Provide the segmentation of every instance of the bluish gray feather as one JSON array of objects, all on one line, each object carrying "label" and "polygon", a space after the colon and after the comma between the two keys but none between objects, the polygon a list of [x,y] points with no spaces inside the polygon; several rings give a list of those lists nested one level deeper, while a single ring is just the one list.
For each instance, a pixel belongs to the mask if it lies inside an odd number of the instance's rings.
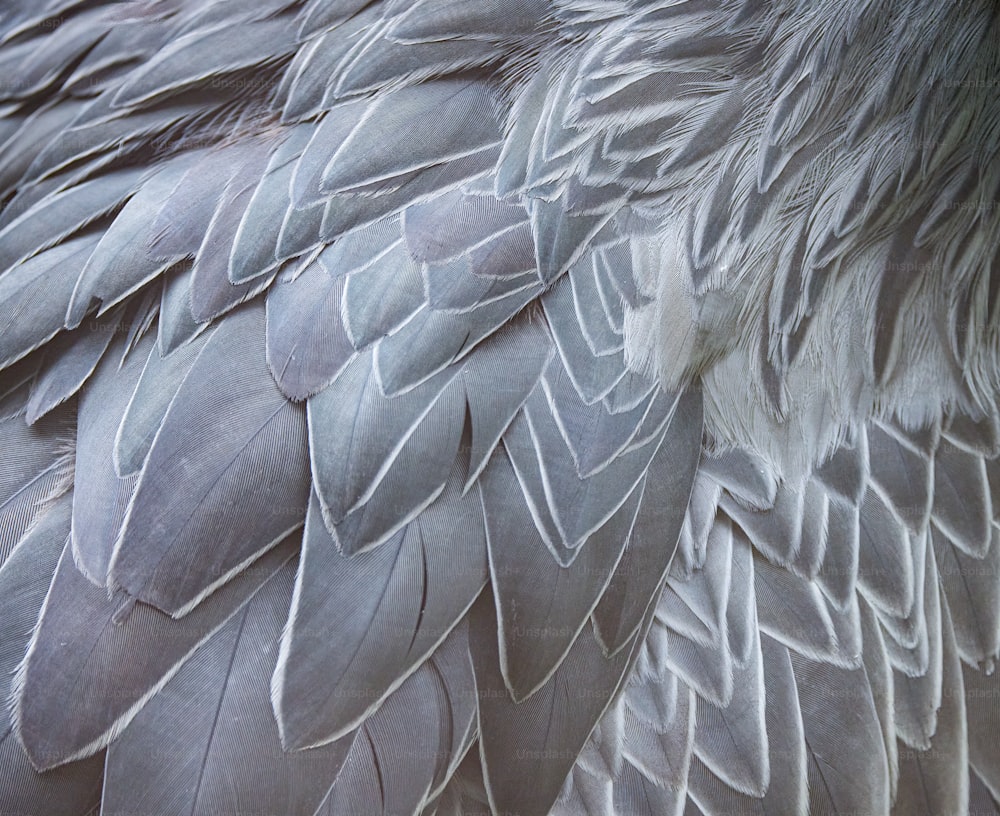
[{"label": "bluish gray feather", "polygon": [[[92,585],[75,567],[68,545],[64,551],[34,634],[17,691],[16,731],[36,768],[53,768],[75,758],[88,756],[110,742],[137,712],[143,699],[171,676],[198,645],[226,622],[272,574],[293,555],[299,542],[292,537],[266,555],[253,570],[246,571],[226,585],[179,624],[155,608],[119,593],[109,598],[106,588]],[[71,708],[64,704],[69,698],[75,702]]]},{"label": "bluish gray feather", "polygon": [[[480,82],[454,79],[431,82],[415,88],[404,89],[380,98],[367,108],[365,116],[331,157],[321,176],[320,187],[325,194],[341,192],[406,174],[412,171],[478,152],[498,144],[500,137],[495,102],[489,87]],[[410,137],[413,132],[423,132],[427,138],[415,140]]]},{"label": "bluish gray feather", "polygon": [[[380,390],[370,352],[357,355],[331,385],[308,400],[309,438],[314,484],[328,525],[338,525],[353,511],[365,504],[407,447],[402,459],[407,476],[422,457],[427,481],[420,479],[407,489],[421,491],[440,489],[449,475],[462,429],[448,424],[461,397],[460,384],[452,384],[458,370],[449,369],[407,393],[389,399]],[[395,512],[391,503],[381,508],[382,512]]]},{"label": "bluish gray feather", "polygon": [[[44,199],[0,231],[0,269],[7,270],[15,264],[53,245],[121,204],[139,187],[144,171],[135,167],[101,176]],[[72,312],[67,324],[71,328],[78,325],[90,304],[86,301],[80,309]]]},{"label": "bluish gray feather", "polygon": [[31,394],[26,406],[26,421],[31,424],[74,395],[93,373],[117,333],[122,330],[121,320],[124,307],[120,307],[101,318],[93,318],[76,328],[59,336],[47,348],[45,354],[45,365],[32,385]]},{"label": "bluish gray feather", "polygon": [[501,672],[514,701],[519,703],[539,690],[561,663],[607,587],[629,539],[643,491],[640,483],[620,508],[582,544],[580,555],[568,567],[555,562],[543,539],[539,536],[506,456],[497,451],[480,478],[482,500],[487,522],[491,577],[499,624]]},{"label": "bluish gray feather", "polygon": [[[701,395],[693,390],[681,396],[662,445],[649,465],[643,499],[624,553],[593,615],[595,633],[603,646],[612,653],[624,647],[640,624],[649,604],[656,600],[656,591],[661,586],[674,554],[699,459],[702,421]],[[653,496],[653,487],[672,499],[658,502]]]},{"label": "bluish gray feather", "polygon": [[111,558],[129,503],[137,482],[137,476],[122,478],[116,469],[114,456],[116,436],[134,389],[154,344],[152,335],[147,335],[120,366],[120,356],[124,343],[120,338],[114,348],[102,361],[80,399],[76,435],[73,518],[71,545],[74,563],[81,572],[97,585],[105,586]]},{"label": "bluish gray feather", "polygon": [[[114,439],[113,461],[117,474],[122,477],[137,474],[141,470],[169,406],[213,331],[208,331],[165,357],[156,344],[145,344],[150,348],[139,377],[124,409]],[[93,397],[96,404],[93,410],[96,419],[98,410],[110,417],[115,412],[107,408],[107,403],[120,401],[123,392],[128,393],[127,383],[115,378],[115,373],[109,373],[105,387],[111,395],[105,394],[101,398]],[[91,398],[88,392],[81,407],[81,418],[87,400]],[[102,448],[100,456],[106,458],[107,450]],[[121,509],[123,518],[127,502]],[[117,531],[110,543],[117,539]],[[137,352],[132,357],[143,356]]]},{"label": "bluish gray feather", "polygon": [[[287,401],[272,379],[265,360],[263,305],[258,303],[226,319],[207,342],[170,405],[152,445],[133,497],[113,558],[109,579],[137,598],[179,616],[233,574],[303,523],[308,493],[307,433],[304,409]],[[155,539],[147,535],[150,528],[161,531]]]},{"label": "bluish gray feather", "polygon": [[160,257],[149,250],[152,238],[151,227],[166,198],[193,163],[185,156],[168,164],[159,172],[147,179],[127,203],[101,238],[81,273],[67,313],[67,324],[76,325],[95,298],[101,302],[99,314],[114,305],[168,268],[177,257]]},{"label": "bluish gray feather", "polygon": [[287,214],[292,208],[290,186],[296,163],[312,134],[311,128],[302,125],[291,129],[284,141],[271,154],[266,170],[252,194],[236,230],[229,259],[228,279],[235,284],[244,283],[274,269],[279,262],[277,253],[279,237]]},{"label": "bluish gray feather", "polygon": [[[66,241],[29,259],[0,275],[0,366],[4,368],[50,339],[63,328],[67,309],[80,273],[97,243],[98,235],[89,234]],[[23,315],[31,315],[30,319],[24,320]]]},{"label": "bluish gray feather", "polygon": [[[0,699],[9,700],[14,675],[27,647],[34,626],[68,536],[72,496],[67,494],[48,507],[0,570],[0,618],[3,622],[0,632]],[[9,716],[5,710],[0,725],[0,763],[4,769],[4,784],[0,791],[0,808],[9,813],[34,813],[42,802],[47,814],[54,816],[83,816],[99,801],[104,760],[103,752],[43,774],[36,772],[12,728]]]},{"label": "bluish gray feather", "polygon": [[320,392],[338,375],[354,354],[354,348],[344,326],[341,311],[345,280],[341,277],[331,276],[321,262],[313,261],[292,281],[280,280],[269,289],[266,302],[266,318],[267,362],[275,381],[286,396],[294,400],[303,400]]},{"label": "bluish gray feather", "polygon": [[325,743],[356,728],[425,660],[469,608],[487,580],[486,535],[478,496],[460,497],[460,480],[454,479],[448,490],[426,512],[379,548],[352,556],[341,555],[325,527],[314,496],[307,521],[301,567],[273,685],[276,710],[284,744],[289,749]]},{"label": "bluish gray feather", "polygon": [[[208,639],[146,704],[109,749],[103,807],[157,816],[180,813],[233,812],[311,814],[323,800],[349,752],[350,737],[322,748],[301,752],[283,752],[271,705],[269,682],[292,592],[296,567],[294,560],[277,570],[245,605]],[[141,787],[131,782],[143,778]]]},{"label": "bluish gray feather", "polygon": [[295,48],[293,18],[287,17],[247,23],[237,26],[227,25],[191,32],[174,40],[149,61],[131,75],[115,94],[113,104],[118,107],[135,106],[200,83],[208,83],[211,78],[280,58]]}]

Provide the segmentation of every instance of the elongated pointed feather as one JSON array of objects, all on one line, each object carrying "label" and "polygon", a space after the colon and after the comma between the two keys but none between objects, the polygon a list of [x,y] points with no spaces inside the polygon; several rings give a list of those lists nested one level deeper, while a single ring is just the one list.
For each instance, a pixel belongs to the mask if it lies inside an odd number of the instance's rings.
[{"label": "elongated pointed feather", "polygon": [[[39,520],[22,540],[0,570],[0,601],[3,622],[0,631],[0,698],[8,700],[16,669],[29,642],[32,628],[45,599],[45,595],[68,536],[72,496],[68,493],[46,509]],[[40,775],[32,766],[13,729],[9,716],[5,710],[0,726],[0,761],[4,769],[4,784],[0,792],[0,807],[5,812],[33,812],[41,801],[45,803],[46,811],[54,816],[78,816],[86,812],[99,800],[103,753]]]},{"label": "elongated pointed feather", "polygon": [[[498,124],[490,91],[484,84],[459,80],[440,80],[410,89],[404,89],[382,98],[368,109],[365,116],[330,159],[321,177],[321,191],[330,194],[401,175],[410,171],[483,150],[499,142]],[[432,123],[438,124],[436,128],[425,130],[434,137],[416,141],[410,139],[410,133]],[[376,132],[380,138],[371,139]]]},{"label": "elongated pointed feather", "polygon": [[[134,192],[144,172],[137,169],[128,169],[105,175],[44,199],[0,231],[0,268],[5,270],[36,253],[53,245],[91,221],[117,206]],[[89,304],[84,302],[82,312],[72,312],[71,328],[79,323]]]},{"label": "elongated pointed feather", "polygon": [[880,608],[898,617],[906,617],[912,606],[915,594],[909,539],[904,529],[894,519],[885,502],[870,488],[866,493],[861,504],[859,521],[860,537],[857,581],[860,589],[871,602]]},{"label": "elongated pointed feather", "polygon": [[[869,683],[863,669],[848,671],[807,661],[791,653],[792,663],[802,716],[807,751],[810,800],[810,812],[840,812],[856,807],[865,812],[887,812],[889,805],[889,778],[885,749]],[[848,731],[854,740],[855,751],[844,752],[834,748]],[[822,692],[827,688],[841,689],[836,698]]]},{"label": "elongated pointed feather", "polygon": [[471,195],[458,190],[442,194],[427,202],[411,206],[405,211],[403,220],[406,245],[411,255],[420,262],[443,262],[465,254],[474,247],[487,241],[496,240],[504,233],[528,221],[528,216],[523,207],[498,200],[491,196]]},{"label": "elongated pointed feather", "polygon": [[[291,538],[265,556],[258,566],[233,580],[178,625],[165,614],[143,603],[131,601],[120,593],[110,598],[105,588],[92,585],[77,570],[67,547],[64,551],[30,645],[18,686],[14,726],[34,765],[44,770],[93,753],[116,737],[148,697],[176,671],[193,649],[228,619],[293,554],[298,542]],[[68,710],[63,702],[71,697],[76,703]]]},{"label": "elongated pointed feather", "polygon": [[967,716],[970,705],[966,705],[961,665],[947,605],[942,608],[941,622],[943,687],[949,691],[942,699],[937,718],[937,727],[926,751],[905,750],[901,756],[899,794],[894,804],[894,813],[961,813],[969,809],[969,756],[967,736]]},{"label": "elongated pointed feather", "polygon": [[934,517],[937,523],[951,534],[953,541],[968,554],[975,557],[982,557],[990,543],[992,511],[985,466],[982,457],[961,450],[946,440],[942,440],[935,453],[934,470]]},{"label": "elongated pointed feather", "polygon": [[[501,328],[479,346],[475,355],[471,355],[462,369],[461,376],[464,383],[471,433],[468,487],[485,466],[507,427],[534,388],[554,351],[549,337],[539,322],[518,318]],[[508,363],[512,359],[517,359],[517,364],[513,366]]]},{"label": "elongated pointed feather", "polygon": [[[303,409],[288,402],[273,382],[265,362],[263,304],[256,304],[229,318],[209,339],[170,405],[152,445],[133,497],[110,568],[110,580],[136,597],[174,615],[181,615],[234,573],[302,524],[308,493],[308,465],[305,458],[307,432]],[[178,492],[175,480],[183,480],[187,489]],[[155,539],[148,535],[149,528],[163,531]],[[258,509],[254,514],[245,512],[250,505]]]},{"label": "elongated pointed feather", "polygon": [[[908,745],[919,750],[927,750],[937,727],[937,720],[943,692],[943,641],[945,637],[954,639],[950,627],[947,637],[942,631],[943,620],[941,599],[933,554],[928,550],[921,550],[921,557],[926,558],[922,586],[922,608],[926,622],[921,628],[921,640],[926,640],[926,646],[918,642],[917,651],[922,652],[914,662],[918,665],[906,665],[907,661],[900,661],[896,653],[902,650],[892,647],[893,642],[891,637],[886,641],[890,658],[894,663],[894,709],[897,734]],[[913,669],[922,669],[919,673]]]},{"label": "elongated pointed feather", "polygon": [[32,385],[31,394],[26,407],[26,420],[31,424],[74,395],[91,376],[121,327],[122,309],[118,309],[104,318],[95,318],[70,332],[61,335],[46,352],[46,365]]},{"label": "elongated pointed feather", "polygon": [[[152,343],[141,373],[127,404],[114,438],[114,467],[119,476],[123,477],[140,472],[169,406],[211,334],[206,333],[164,358],[160,349]],[[116,380],[108,389],[114,388],[119,396],[124,384]],[[107,414],[112,414],[103,403],[100,409]],[[126,508],[122,507],[122,519]]]},{"label": "elongated pointed feather", "polygon": [[[350,749],[350,738],[319,749],[302,752],[283,752],[271,706],[268,683],[294,583],[296,565],[293,560],[274,573],[247,604],[205,642],[176,673],[144,706],[109,750],[106,777],[108,788],[102,807],[152,815],[201,812],[312,813],[326,794]],[[142,786],[131,785],[130,780],[144,779]]]},{"label": "elongated pointed feather", "polygon": [[[746,548],[746,541],[740,537],[739,532],[724,517],[716,520],[709,531],[704,545],[706,552],[704,564],[690,576],[670,575],[657,607],[657,618],[685,637],[714,648],[723,648],[729,617],[728,606],[733,580],[752,578],[754,573],[753,564],[744,564],[745,558],[736,552]],[[745,571],[734,574],[735,568],[746,567]],[[756,603],[749,612],[756,617]]]},{"label": "elongated pointed feather", "polygon": [[[615,512],[641,478],[662,442],[665,430],[661,430],[645,444],[612,460],[606,468],[589,478],[581,478],[577,475],[569,452],[540,390],[536,389],[525,405],[524,414],[533,450],[519,449],[515,456],[535,455],[543,473],[541,489],[565,545],[574,549]],[[538,485],[529,485],[525,492],[537,492]]]},{"label": "elongated pointed feather", "polygon": [[465,37],[476,40],[496,37],[501,31],[508,36],[533,33],[540,20],[549,12],[547,4],[538,0],[493,0],[472,6],[453,0],[423,0],[414,4],[394,22],[390,31],[392,37],[402,42],[408,42]]},{"label": "elongated pointed feather", "polygon": [[137,478],[120,478],[114,464],[114,446],[119,424],[126,410],[131,392],[139,379],[146,359],[154,346],[152,335],[148,334],[120,368],[118,362],[124,344],[121,338],[101,363],[80,399],[75,454],[75,499],[73,507],[72,552],[76,567],[92,581],[102,586],[106,583],[108,567]]},{"label": "elongated pointed feather", "polygon": [[301,568],[273,684],[275,705],[284,745],[293,749],[328,742],[355,728],[423,661],[471,605],[486,581],[486,542],[481,509],[476,495],[461,496],[457,474],[448,490],[427,511],[381,547],[349,557],[339,553],[323,522],[318,501],[314,496],[307,521]]},{"label": "elongated pointed feather", "polygon": [[334,526],[333,531],[342,550],[349,553],[376,546],[385,541],[405,524],[414,519],[440,495],[449,477],[449,471],[462,447],[465,407],[461,384],[456,378],[445,390],[417,432],[406,440],[383,478],[374,488],[369,499],[354,509]]},{"label": "elongated pointed feather", "polygon": [[[645,494],[625,550],[603,596],[594,611],[595,634],[607,650],[614,652],[623,647],[637,629],[650,601],[655,599],[655,589],[661,585],[674,554],[699,459],[702,418],[701,394],[692,389],[680,397],[662,445],[651,462],[646,477]],[[672,498],[668,501],[659,501],[653,497],[654,490]]]},{"label": "elongated pointed feather", "polygon": [[[97,235],[84,235],[56,246],[12,268],[0,277],[0,364],[4,368],[50,339],[63,328],[66,311],[79,274],[98,241]],[[32,314],[32,320],[17,319],[21,314]]]},{"label": "elongated pointed feather", "polygon": [[344,285],[343,310],[344,325],[355,348],[363,349],[396,330],[412,317],[424,303],[424,287],[419,267],[407,254],[400,241],[387,251],[376,256],[373,263],[365,264],[365,268],[348,275]]},{"label": "elongated pointed feather", "polygon": [[788,571],[773,566],[763,558],[756,562],[754,571],[757,606],[761,629],[798,653],[808,655],[813,659],[832,660],[839,646],[833,624],[821,594],[815,585]]},{"label": "elongated pointed feather", "polygon": [[642,495],[642,485],[638,487],[617,512],[583,544],[580,556],[569,566],[561,566],[555,561],[538,533],[518,487],[515,475],[506,457],[498,452],[484,472],[480,482],[487,523],[493,594],[496,599],[500,638],[500,664],[506,685],[515,701],[520,702],[534,693],[545,683],[570,649],[604,591],[628,541]]},{"label": "elongated pointed feather", "polygon": [[6,446],[6,450],[17,451],[17,455],[11,455],[4,461],[8,471],[0,482],[0,566],[4,563],[21,539],[45,509],[47,501],[62,488],[68,467],[64,447],[72,432],[66,412],[57,412],[35,427],[27,426],[20,415],[9,417],[0,423],[0,443]]},{"label": "elongated pointed feather", "polygon": [[292,49],[294,44],[291,21],[288,17],[245,24],[234,29],[228,25],[190,33],[176,39],[136,72],[123,84],[114,97],[114,104],[119,107],[133,106],[206,80],[208,76],[259,64],[265,54],[271,59],[278,58]]},{"label": "elongated pointed feather", "polygon": [[286,214],[291,209],[290,184],[296,163],[311,135],[311,128],[301,126],[291,130],[287,137],[271,155],[265,172],[254,190],[236,231],[229,259],[228,278],[234,283],[243,283],[274,268],[278,262],[277,251],[279,238]]},{"label": "elongated pointed feather", "polygon": [[145,181],[134,196],[130,199],[100,240],[81,273],[68,312],[70,322],[79,320],[82,309],[86,309],[94,299],[101,301],[100,311],[104,311],[169,267],[172,258],[158,257],[149,251],[152,224],[166,197],[175,186],[192,163],[187,157],[182,157]]},{"label": "elongated pointed feather", "polygon": [[294,400],[301,400],[319,393],[337,376],[354,353],[354,348],[343,324],[341,313],[344,285],[344,279],[331,276],[320,262],[313,262],[292,282],[277,282],[267,293],[267,359],[269,367],[279,387],[286,396]]},{"label": "elongated pointed feather", "polygon": [[928,457],[922,456],[896,439],[875,423],[868,427],[868,455],[871,471],[871,479],[889,499],[893,508],[913,531],[919,531],[926,522],[931,502],[931,463]]},{"label": "elongated pointed feather", "polygon": [[455,361],[464,358],[477,348],[478,343],[493,333],[535,299],[540,291],[536,285],[515,291],[509,295],[460,314],[438,311],[427,306],[422,308],[396,332],[380,340],[377,358],[380,379],[387,393],[392,394],[406,390],[425,380]]},{"label": "elongated pointed feather", "polygon": [[575,314],[572,301],[572,287],[565,279],[552,287],[542,299],[548,321],[564,364],[576,390],[586,404],[590,404],[606,396],[611,390],[626,374],[623,355],[619,353],[595,357],[587,344]]},{"label": "elongated pointed feather", "polygon": [[465,736],[473,726],[474,706],[470,706],[466,698],[475,692],[466,625],[462,624],[443,642],[433,657],[412,674],[360,728],[352,744],[351,752],[327,798],[317,813],[323,816],[338,816],[345,813],[363,813],[375,816],[418,815],[429,798],[436,795],[469,746]]},{"label": "elongated pointed feather", "polygon": [[194,260],[191,288],[191,311],[196,320],[204,322],[223,314],[234,306],[251,298],[270,283],[271,277],[261,276],[241,284],[232,284],[228,274],[231,252],[236,232],[266,165],[267,157],[266,145],[253,146],[227,183]]},{"label": "elongated pointed feather", "polygon": [[[440,424],[461,395],[459,388],[451,385],[457,371],[446,371],[416,389],[394,398],[385,397],[378,385],[370,352],[356,356],[331,385],[308,401],[310,448],[314,481],[328,524],[338,524],[353,510],[364,504],[392,466],[411,437],[415,437],[414,446],[426,455],[440,486],[446,481],[462,429]],[[434,411],[439,402],[443,412]]]},{"label": "elongated pointed feather", "polygon": [[[631,663],[631,649],[624,649],[611,659],[606,658],[592,634],[585,630],[550,681],[526,701],[515,703],[504,686],[496,645],[489,636],[494,630],[495,613],[492,599],[485,592],[471,612],[472,653],[480,699],[479,708],[480,748],[491,808],[500,812],[545,813],[552,806],[573,763],[591,731],[614,697],[622,676]],[[585,693],[581,694],[581,677],[589,678]]]},{"label": "elongated pointed feather", "polygon": [[[488,174],[494,168],[499,149],[496,145],[451,160],[393,178],[381,183],[374,182],[375,190],[364,188],[356,192],[336,195],[321,190],[316,196],[306,198],[299,206],[308,206],[317,200],[328,199],[319,232],[321,239],[330,241],[347,231],[401,211],[415,201]],[[293,203],[296,189],[293,185]]]}]

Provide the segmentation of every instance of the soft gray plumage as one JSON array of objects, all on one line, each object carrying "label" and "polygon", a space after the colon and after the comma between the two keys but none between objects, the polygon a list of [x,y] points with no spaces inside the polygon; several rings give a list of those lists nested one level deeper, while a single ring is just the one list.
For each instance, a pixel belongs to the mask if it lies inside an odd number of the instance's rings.
[{"label": "soft gray plumage", "polygon": [[772,0],[261,0],[11,1],[0,10],[0,688],[0,812],[418,816],[628,816],[1000,814],[996,659],[1000,658],[1000,154],[1000,13],[991,0]]}]

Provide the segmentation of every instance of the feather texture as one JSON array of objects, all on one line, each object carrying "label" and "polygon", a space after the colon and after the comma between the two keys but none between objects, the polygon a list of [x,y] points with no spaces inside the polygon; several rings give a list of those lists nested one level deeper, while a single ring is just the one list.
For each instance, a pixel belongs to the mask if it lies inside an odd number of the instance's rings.
[{"label": "feather texture", "polygon": [[258,2],[10,0],[0,12],[0,686],[12,712],[0,734],[0,810],[21,813],[285,813],[544,816],[994,812],[1000,791],[994,664],[1000,655],[998,612],[1000,237],[999,17],[988,2],[675,0],[262,0]]}]

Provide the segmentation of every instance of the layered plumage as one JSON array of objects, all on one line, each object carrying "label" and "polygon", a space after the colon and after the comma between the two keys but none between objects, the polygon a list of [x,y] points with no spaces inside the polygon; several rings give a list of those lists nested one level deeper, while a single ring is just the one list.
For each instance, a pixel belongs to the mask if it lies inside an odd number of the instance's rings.
[{"label": "layered plumage", "polygon": [[1000,656],[1000,255],[999,15],[993,3],[567,0],[353,0],[8,3],[0,17],[0,187],[0,690],[8,705],[0,732],[0,811],[30,814],[621,814],[1000,813],[995,660]]}]

